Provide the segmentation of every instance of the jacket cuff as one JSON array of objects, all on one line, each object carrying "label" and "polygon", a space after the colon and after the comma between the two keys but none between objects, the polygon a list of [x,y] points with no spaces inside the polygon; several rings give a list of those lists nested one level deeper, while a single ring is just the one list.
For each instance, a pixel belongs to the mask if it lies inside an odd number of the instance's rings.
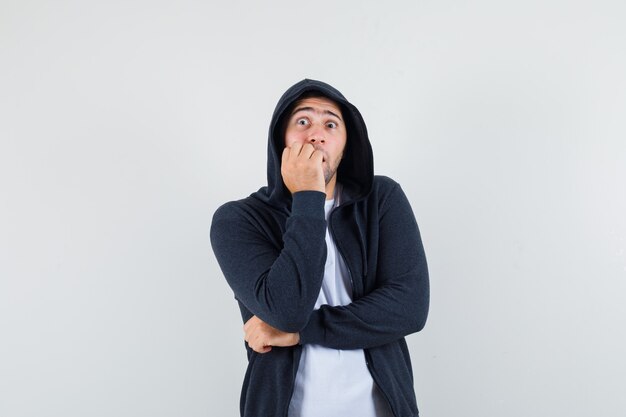
[{"label": "jacket cuff", "polygon": [[291,215],[294,216],[296,215],[313,217],[325,220],[324,204],[326,195],[325,193],[318,191],[299,191],[292,195]]},{"label": "jacket cuff", "polygon": [[299,332],[300,339],[299,343],[300,345],[309,344],[323,344],[325,333],[324,326],[322,325],[321,318],[316,309],[310,316],[309,321],[305,327]]}]

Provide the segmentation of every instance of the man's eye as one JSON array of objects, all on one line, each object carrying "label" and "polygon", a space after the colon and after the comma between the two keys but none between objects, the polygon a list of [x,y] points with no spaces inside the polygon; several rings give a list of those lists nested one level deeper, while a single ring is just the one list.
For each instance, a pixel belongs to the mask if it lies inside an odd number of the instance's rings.
[{"label": "man's eye", "polygon": [[301,118],[296,121],[296,124],[304,126],[308,124],[308,123],[307,119]]},{"label": "man's eye", "polygon": [[332,129],[337,128],[337,124],[334,122],[328,122],[326,125],[327,127]]}]

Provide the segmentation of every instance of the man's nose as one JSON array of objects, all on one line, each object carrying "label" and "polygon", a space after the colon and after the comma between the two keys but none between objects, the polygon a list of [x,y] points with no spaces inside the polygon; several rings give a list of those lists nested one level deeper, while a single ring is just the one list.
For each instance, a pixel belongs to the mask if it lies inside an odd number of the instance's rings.
[{"label": "man's nose", "polygon": [[325,137],[323,128],[319,126],[316,126],[312,127],[309,133],[308,140],[311,143],[324,143],[325,141]]}]

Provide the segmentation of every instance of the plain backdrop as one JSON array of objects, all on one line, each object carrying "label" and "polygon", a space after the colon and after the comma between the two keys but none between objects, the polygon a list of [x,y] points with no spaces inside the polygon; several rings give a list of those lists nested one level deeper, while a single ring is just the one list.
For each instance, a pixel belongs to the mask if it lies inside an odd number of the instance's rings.
[{"label": "plain backdrop", "polygon": [[419,406],[423,417],[516,417],[520,416],[619,417],[626,415],[626,24],[626,2],[617,1],[345,1],[289,2],[0,0],[0,417],[166,417],[236,416],[246,361],[239,310],[213,256],[207,236],[213,211],[223,202],[244,197],[265,184],[267,128],[276,101],[289,86],[304,78],[320,79],[337,87],[361,110],[369,127],[377,173],[390,176],[404,186],[420,226],[431,273],[432,296],[429,320],[423,332],[409,336]]}]

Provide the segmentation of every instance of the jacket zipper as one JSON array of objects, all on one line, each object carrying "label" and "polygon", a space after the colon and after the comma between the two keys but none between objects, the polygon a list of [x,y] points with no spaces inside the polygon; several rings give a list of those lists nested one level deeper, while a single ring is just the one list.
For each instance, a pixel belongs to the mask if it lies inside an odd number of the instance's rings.
[{"label": "jacket zipper", "polygon": [[[335,207],[329,214],[328,228],[339,253],[343,261],[346,266],[350,280],[352,288],[352,299],[356,298],[355,297],[355,293],[354,288],[355,288],[352,271],[346,257],[345,257],[341,247],[337,239],[332,226],[332,217],[334,213],[338,207]],[[359,292],[358,296],[360,297],[361,295]]]},{"label": "jacket zipper", "polygon": [[379,383],[375,372],[373,368],[370,363],[370,356],[368,350],[364,348],[366,363],[366,365],[371,375],[374,382],[381,393],[387,402],[391,411],[394,416],[398,416],[395,412],[392,404],[387,394],[383,389]]},{"label": "jacket zipper", "polygon": [[[353,295],[352,299],[357,298],[354,296],[362,297],[362,291],[359,292],[359,294],[355,294],[354,287],[355,289],[354,282],[352,272],[349,264],[347,260],[342,251],[341,246],[335,235],[334,231],[332,227],[332,216],[336,208],[331,211],[329,215],[328,227],[340,255],[343,259],[349,274],[352,287],[352,291]],[[379,382],[378,382],[376,374],[372,367],[370,363],[370,357],[369,353],[367,349],[363,349],[365,357],[366,366],[374,382],[385,399],[393,415],[396,416],[395,412],[387,394],[384,390]],[[361,243],[362,247],[363,245],[362,241]]]}]

